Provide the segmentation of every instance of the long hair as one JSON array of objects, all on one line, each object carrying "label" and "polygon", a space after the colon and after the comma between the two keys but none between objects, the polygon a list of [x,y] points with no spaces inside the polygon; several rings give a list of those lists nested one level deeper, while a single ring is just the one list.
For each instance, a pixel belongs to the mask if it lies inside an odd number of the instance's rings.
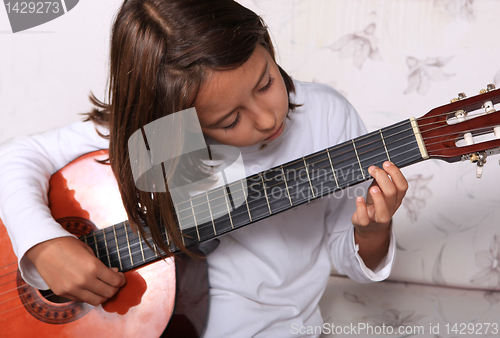
[{"label": "long hair", "polygon": [[[98,124],[108,126],[110,139],[109,158],[113,172],[117,180],[123,203],[131,225],[144,238],[151,238],[156,246],[168,255],[170,251],[160,227],[165,227],[169,242],[181,250],[187,252],[176,221],[174,207],[168,189],[166,193],[153,193],[142,191],[135,186],[128,150],[128,141],[132,134],[149,123],[173,113],[193,107],[197,95],[208,70],[222,71],[239,67],[249,59],[258,43],[262,45],[275,61],[274,49],[267,28],[261,17],[232,0],[126,0],[119,10],[112,28],[108,104],[101,102],[91,93],[90,100],[98,107],[88,114],[90,120]],[[283,69],[279,67],[289,95],[294,91],[293,82]],[[181,149],[183,140],[179,140],[179,144],[167,146]],[[296,107],[289,99],[290,111]]]}]

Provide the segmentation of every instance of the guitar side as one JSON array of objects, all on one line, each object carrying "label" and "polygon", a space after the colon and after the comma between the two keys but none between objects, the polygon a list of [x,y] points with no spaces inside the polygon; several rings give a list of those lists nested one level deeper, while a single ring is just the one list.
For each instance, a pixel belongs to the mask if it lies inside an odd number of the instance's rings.
[{"label": "guitar side", "polygon": [[[127,284],[112,298],[103,304],[95,307],[88,304],[70,301],[60,303],[46,298],[37,290],[26,284],[19,276],[17,260],[4,225],[0,220],[0,332],[2,337],[20,337],[47,336],[70,337],[95,337],[99,336],[114,337],[160,337],[171,320],[163,336],[168,336],[167,332],[180,332],[176,328],[176,324],[200,334],[205,317],[207,296],[199,294],[204,290],[197,291],[198,296],[194,298],[199,304],[196,317],[201,319],[193,321],[193,313],[186,313],[185,306],[181,306],[174,312],[175,304],[187,300],[192,302],[193,297],[180,292],[176,298],[176,292],[183,289],[182,285],[186,285],[185,279],[197,276],[198,284],[208,287],[206,279],[206,266],[200,262],[188,268],[183,264],[188,260],[180,257],[157,261],[126,272]],[[79,237],[94,230],[105,228],[127,219],[111,168],[95,161],[107,158],[107,151],[99,151],[85,155],[71,163],[53,175],[50,181],[49,206],[53,216],[69,231]],[[176,261],[182,262],[176,278]],[[178,286],[176,282],[177,277],[181,282]]]}]

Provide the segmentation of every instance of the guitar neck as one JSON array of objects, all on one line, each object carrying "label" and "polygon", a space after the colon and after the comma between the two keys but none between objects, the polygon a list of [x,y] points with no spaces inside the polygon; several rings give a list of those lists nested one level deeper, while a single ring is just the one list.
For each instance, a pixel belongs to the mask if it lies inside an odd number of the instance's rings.
[{"label": "guitar neck", "polygon": [[[391,161],[400,168],[416,163],[428,158],[417,123],[412,118],[354,139],[272,168],[221,188],[214,189],[186,200],[176,206],[178,223],[186,248],[210,240],[252,223],[329,194],[371,179],[368,168],[373,165],[381,167],[384,161]],[[94,251],[97,256],[105,265],[119,267],[123,272],[155,260],[159,258],[159,254],[149,248],[145,241],[133,232],[127,221],[85,236],[82,238]],[[172,253],[180,250],[169,242]],[[168,244],[168,236],[164,233],[164,239]]]},{"label": "guitar neck", "polygon": [[[230,184],[232,189],[217,189],[190,199],[177,207],[180,228],[184,235],[184,245],[189,246],[209,240],[252,223],[326,195],[370,179],[368,168],[373,165],[380,167],[384,161],[389,160],[401,168],[421,161],[427,158],[418,127],[414,119],[410,119],[385,128],[275,167],[246,178],[246,182],[238,181]],[[246,185],[248,192],[246,197],[235,192],[234,185],[241,187],[241,192]],[[174,251],[178,248],[172,247]]]}]

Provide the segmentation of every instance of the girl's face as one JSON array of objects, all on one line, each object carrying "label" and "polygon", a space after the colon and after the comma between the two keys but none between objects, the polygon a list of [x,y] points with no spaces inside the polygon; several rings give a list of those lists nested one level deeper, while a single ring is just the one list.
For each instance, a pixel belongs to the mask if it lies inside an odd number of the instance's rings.
[{"label": "girl's face", "polygon": [[196,99],[195,106],[203,133],[207,136],[221,143],[238,147],[242,147],[266,143],[276,139],[284,130],[288,108],[288,96],[285,84],[277,66],[266,49],[259,44],[255,49],[251,57],[241,66],[233,70],[221,71],[212,71],[204,82]]}]

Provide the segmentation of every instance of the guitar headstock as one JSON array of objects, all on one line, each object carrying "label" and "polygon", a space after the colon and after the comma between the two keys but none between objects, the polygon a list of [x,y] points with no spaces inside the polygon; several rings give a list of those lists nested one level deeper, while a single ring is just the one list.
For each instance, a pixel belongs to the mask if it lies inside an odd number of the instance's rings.
[{"label": "guitar headstock", "polygon": [[418,124],[429,158],[441,159],[450,162],[469,160],[478,164],[478,177],[480,177],[487,156],[500,153],[500,111],[495,110],[495,104],[500,103],[500,89],[496,89],[491,83],[486,89],[481,90],[479,95],[467,98],[462,92],[449,104],[434,109],[417,120]]}]

